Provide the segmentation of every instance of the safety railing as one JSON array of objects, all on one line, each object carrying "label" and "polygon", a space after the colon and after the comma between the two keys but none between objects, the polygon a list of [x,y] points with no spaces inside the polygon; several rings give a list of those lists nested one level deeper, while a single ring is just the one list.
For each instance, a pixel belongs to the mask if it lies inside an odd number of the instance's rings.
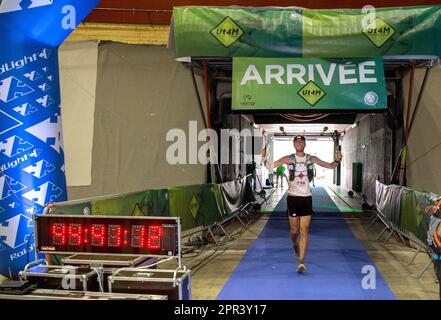
[{"label": "safety railing", "polygon": [[[439,196],[432,193],[419,191],[396,185],[385,185],[376,180],[376,211],[369,222],[370,227],[377,221],[381,222],[384,226],[378,235],[376,239],[380,240],[386,232],[388,232],[383,241],[385,245],[395,233],[401,240],[405,244],[412,244],[415,250],[408,264],[411,265],[415,260],[419,253],[423,252],[427,254],[430,259],[432,252],[427,243],[427,234],[430,217],[430,215],[425,213],[424,208],[436,200]],[[419,279],[431,265],[431,259],[425,265],[416,275]]]}]

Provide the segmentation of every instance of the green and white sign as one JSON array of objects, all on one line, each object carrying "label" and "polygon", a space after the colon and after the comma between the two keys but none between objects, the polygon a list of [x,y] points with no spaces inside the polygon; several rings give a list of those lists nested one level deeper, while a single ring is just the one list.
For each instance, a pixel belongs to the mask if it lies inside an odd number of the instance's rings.
[{"label": "green and white sign", "polygon": [[335,59],[305,58],[233,58],[233,87],[232,110],[381,110],[387,108],[387,98],[383,62],[381,57],[369,58]]}]

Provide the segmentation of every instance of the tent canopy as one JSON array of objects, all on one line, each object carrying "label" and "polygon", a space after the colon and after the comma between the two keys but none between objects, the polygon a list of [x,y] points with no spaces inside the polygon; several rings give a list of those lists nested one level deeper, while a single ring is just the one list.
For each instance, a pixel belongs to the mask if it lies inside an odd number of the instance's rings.
[{"label": "tent canopy", "polygon": [[376,8],[375,11],[363,9],[314,10],[292,7],[285,8],[275,7],[258,8],[246,7],[209,7],[186,6],[174,8],[169,43],[169,48],[174,48],[177,58],[188,57],[279,57],[335,58],[380,56],[397,59],[434,59],[441,56],[441,42],[434,39],[441,39],[441,6],[396,7],[384,8]]}]

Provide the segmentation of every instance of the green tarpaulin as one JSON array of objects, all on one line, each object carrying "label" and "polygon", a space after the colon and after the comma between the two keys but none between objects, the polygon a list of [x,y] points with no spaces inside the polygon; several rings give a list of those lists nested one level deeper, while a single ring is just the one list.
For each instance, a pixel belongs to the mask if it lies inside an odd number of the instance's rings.
[{"label": "green tarpaulin", "polygon": [[394,226],[402,229],[413,235],[423,243],[427,245],[427,233],[429,228],[429,224],[432,212],[425,212],[426,207],[433,204],[440,196],[430,192],[419,191],[396,185],[390,185],[388,186],[376,181],[376,204],[377,210],[381,212]]},{"label": "green tarpaulin", "polygon": [[169,46],[175,49],[177,57],[195,56],[200,57],[324,57],[328,58],[347,57],[392,56],[441,56],[441,42],[433,39],[441,39],[441,6],[396,7],[384,8],[376,8],[375,12],[359,9],[309,10],[311,9],[270,7],[262,8],[240,7],[206,7],[188,6],[174,8],[171,34]]},{"label": "green tarpaulin", "polygon": [[220,222],[227,217],[233,214],[242,206],[248,202],[254,201],[254,194],[248,179],[244,179],[218,184],[207,184],[172,187],[167,189],[149,190],[110,197],[102,197],[85,201],[77,200],[72,203],[68,202],[56,204],[51,210],[51,214],[84,215],[82,214],[115,216],[168,216],[181,218],[181,227],[183,231],[203,226],[211,225],[216,222]]}]

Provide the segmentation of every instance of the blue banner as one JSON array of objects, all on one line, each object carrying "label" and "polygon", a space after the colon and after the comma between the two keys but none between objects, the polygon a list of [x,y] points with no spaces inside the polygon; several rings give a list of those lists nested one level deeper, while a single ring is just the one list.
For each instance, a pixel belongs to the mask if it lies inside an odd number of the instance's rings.
[{"label": "blue banner", "polygon": [[58,47],[63,41],[97,4],[99,0],[1,0],[0,5],[0,102],[0,274],[10,277],[15,277],[25,264],[34,260],[34,243],[32,215],[42,213],[46,203],[67,200],[62,130],[58,59]]}]

